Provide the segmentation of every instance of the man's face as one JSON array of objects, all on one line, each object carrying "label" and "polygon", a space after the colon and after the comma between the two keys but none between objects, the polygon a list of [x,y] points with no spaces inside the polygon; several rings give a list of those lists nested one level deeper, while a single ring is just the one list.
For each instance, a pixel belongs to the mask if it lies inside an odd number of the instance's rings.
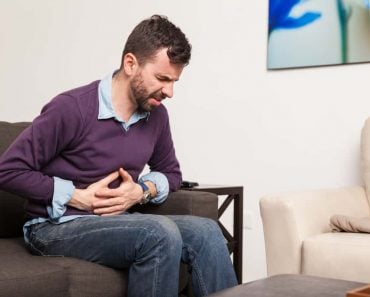
[{"label": "man's face", "polygon": [[167,49],[160,49],[152,60],[139,67],[138,71],[132,78],[131,83],[130,81],[131,95],[133,100],[137,105],[139,111],[150,111],[159,106],[162,100],[173,97],[173,88],[174,82],[178,81],[184,67],[184,65],[171,64],[167,54]]}]

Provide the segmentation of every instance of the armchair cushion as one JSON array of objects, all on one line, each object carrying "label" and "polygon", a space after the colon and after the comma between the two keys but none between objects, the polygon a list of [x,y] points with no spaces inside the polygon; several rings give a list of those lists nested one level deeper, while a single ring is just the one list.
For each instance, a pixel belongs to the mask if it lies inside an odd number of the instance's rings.
[{"label": "armchair cushion", "polygon": [[324,233],[309,237],[304,239],[302,247],[302,274],[312,275],[326,277],[364,282],[369,282],[370,270],[370,265],[366,265],[370,262],[370,238],[369,234],[359,233]]}]

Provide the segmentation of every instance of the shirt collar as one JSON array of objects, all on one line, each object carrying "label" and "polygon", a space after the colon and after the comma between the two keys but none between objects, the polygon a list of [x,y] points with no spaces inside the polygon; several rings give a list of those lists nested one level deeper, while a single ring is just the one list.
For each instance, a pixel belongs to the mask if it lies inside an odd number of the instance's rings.
[{"label": "shirt collar", "polygon": [[130,126],[134,124],[140,120],[149,117],[150,113],[148,112],[140,112],[136,111],[130,118],[127,123],[122,120],[115,112],[113,108],[112,99],[112,78],[115,71],[108,75],[103,78],[100,82],[98,88],[98,93],[99,107],[98,120],[108,119],[113,118],[123,124],[125,128]]}]

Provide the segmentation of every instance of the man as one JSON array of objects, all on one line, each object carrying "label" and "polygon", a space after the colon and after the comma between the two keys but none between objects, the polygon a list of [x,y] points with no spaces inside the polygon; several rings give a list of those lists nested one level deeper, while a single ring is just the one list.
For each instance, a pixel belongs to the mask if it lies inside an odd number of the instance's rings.
[{"label": "man", "polygon": [[[191,266],[193,290],[197,296],[204,296],[215,291],[236,285],[236,279],[223,237],[216,223],[208,219],[189,216],[165,216],[138,214],[129,214],[126,210],[138,203],[162,203],[170,192],[179,189],[181,182],[181,173],[172,142],[167,111],[160,101],[173,96],[173,87],[190,59],[191,47],[182,31],[164,17],[155,15],[137,25],[130,35],[124,49],[120,69],[102,80],[58,95],[42,109],[41,113],[0,158],[0,188],[27,197],[26,210],[30,220],[24,226],[26,244],[35,255],[61,255],[79,258],[118,269],[129,269],[128,296],[143,296],[172,297],[177,296],[180,261],[187,262]],[[139,179],[139,175],[147,163],[150,167],[150,172]]]}]

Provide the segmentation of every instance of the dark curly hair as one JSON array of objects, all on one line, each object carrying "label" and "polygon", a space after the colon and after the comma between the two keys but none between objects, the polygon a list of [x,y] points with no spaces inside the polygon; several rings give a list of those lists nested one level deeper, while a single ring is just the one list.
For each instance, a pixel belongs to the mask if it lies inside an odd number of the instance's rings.
[{"label": "dark curly hair", "polygon": [[125,47],[123,51],[122,59],[128,53],[134,54],[140,64],[143,64],[154,57],[158,50],[163,48],[167,48],[167,54],[171,63],[186,65],[189,63],[191,55],[191,46],[188,40],[182,31],[167,19],[167,17],[158,15],[153,15],[153,16],[140,22],[133,30],[127,39]]}]

